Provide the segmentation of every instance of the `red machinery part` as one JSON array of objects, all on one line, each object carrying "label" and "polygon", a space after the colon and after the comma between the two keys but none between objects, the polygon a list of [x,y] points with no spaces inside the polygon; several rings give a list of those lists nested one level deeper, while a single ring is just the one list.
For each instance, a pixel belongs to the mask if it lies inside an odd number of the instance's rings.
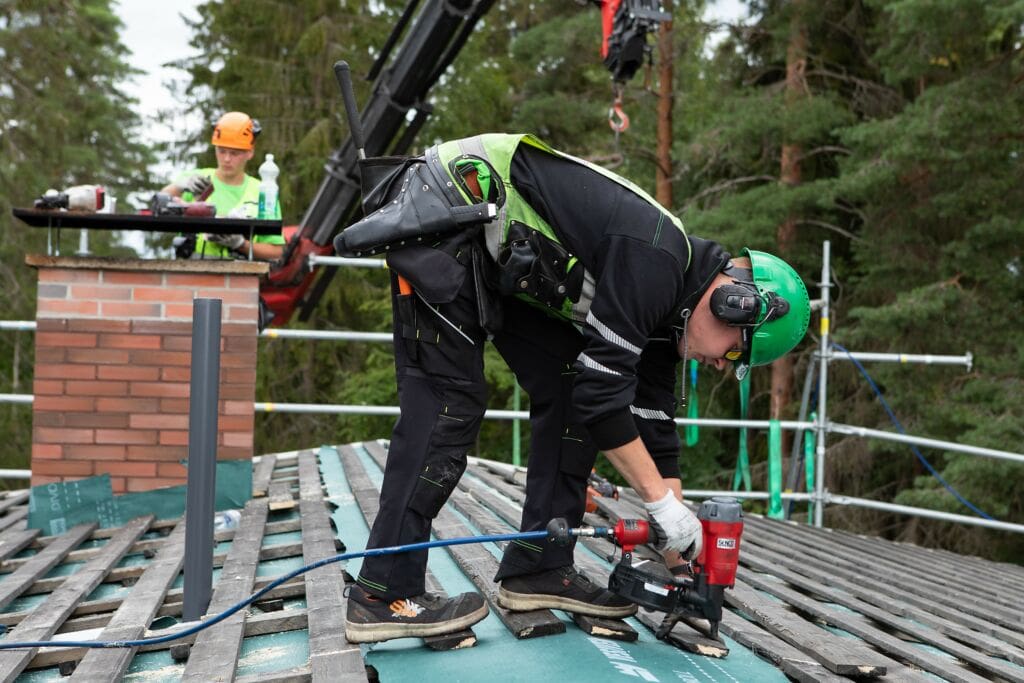
[{"label": "red machinery part", "polygon": [[738,564],[741,537],[743,528],[742,509],[738,500],[730,498],[713,498],[702,503],[697,517],[701,521],[703,533],[703,546],[700,554],[696,561],[695,571],[706,574],[708,585],[733,587]]}]

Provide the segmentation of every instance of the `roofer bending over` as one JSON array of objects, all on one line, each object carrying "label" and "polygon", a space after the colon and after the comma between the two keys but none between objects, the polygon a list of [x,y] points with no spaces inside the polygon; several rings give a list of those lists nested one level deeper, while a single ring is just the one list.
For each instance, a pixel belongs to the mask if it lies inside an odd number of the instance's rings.
[{"label": "roofer bending over", "polygon": [[[256,140],[260,132],[259,122],[242,112],[228,112],[221,116],[214,127],[210,143],[215,147],[217,168],[198,168],[181,172],[172,183],[163,188],[161,192],[190,201],[205,194],[212,187],[212,191],[205,200],[215,205],[217,217],[257,218],[260,180],[246,173],[247,163],[253,158]],[[248,256],[251,247],[247,236],[239,234],[197,234],[191,258],[232,258]],[[282,255],[285,241],[281,234],[253,236],[252,257],[262,260],[276,260]],[[273,219],[281,219],[279,201]]]},{"label": "roofer bending over", "polygon": [[[752,249],[733,259],[715,242],[687,236],[680,221],[631,182],[597,166],[556,151],[532,136],[491,134],[439,144],[415,160],[371,159],[362,169],[366,217],[337,236],[335,249],[348,257],[387,252],[392,278],[396,372],[401,413],[393,432],[376,521],[369,535],[369,549],[428,541],[432,522],[462,476],[486,406],[483,345],[490,338],[530,397],[531,442],[521,531],[541,530],[556,516],[577,527],[584,516],[586,480],[600,450],[642,498],[670,567],[697,556],[701,546],[701,525],[683,504],[678,459],[681,447],[675,424],[677,363],[687,357],[722,370],[731,363],[737,377],[790,351],[804,336],[809,320],[808,294],[799,276],[783,260]],[[349,597],[345,634],[352,643],[441,634],[463,629],[487,616],[487,604],[475,592],[444,598],[425,593],[426,550],[365,559]],[[498,572],[500,606],[513,610],[549,608],[602,617],[629,617],[637,606],[591,582],[573,567],[573,547],[516,541],[508,545]]]}]

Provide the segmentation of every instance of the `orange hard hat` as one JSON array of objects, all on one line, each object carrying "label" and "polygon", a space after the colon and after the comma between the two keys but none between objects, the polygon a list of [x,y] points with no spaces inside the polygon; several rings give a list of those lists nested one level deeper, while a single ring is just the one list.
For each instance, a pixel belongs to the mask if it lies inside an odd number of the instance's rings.
[{"label": "orange hard hat", "polygon": [[215,125],[210,143],[215,146],[246,150],[253,150],[256,136],[260,133],[259,123],[243,112],[228,112],[221,116]]}]

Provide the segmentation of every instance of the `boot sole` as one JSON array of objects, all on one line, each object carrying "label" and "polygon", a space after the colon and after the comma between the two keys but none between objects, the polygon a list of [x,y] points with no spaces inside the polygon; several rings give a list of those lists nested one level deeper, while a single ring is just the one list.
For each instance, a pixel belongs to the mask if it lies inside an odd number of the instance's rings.
[{"label": "boot sole", "polygon": [[345,626],[346,639],[351,643],[368,643],[408,637],[426,637],[446,634],[463,630],[475,624],[485,618],[489,612],[488,604],[484,603],[481,607],[473,612],[453,620],[436,623],[419,623],[396,624],[384,623],[359,624],[346,621]]},{"label": "boot sole", "polygon": [[637,606],[633,604],[622,606],[603,606],[553,595],[515,593],[500,587],[497,601],[500,607],[513,611],[527,611],[539,609],[557,609],[583,615],[610,618],[622,618],[633,616],[637,610]]}]

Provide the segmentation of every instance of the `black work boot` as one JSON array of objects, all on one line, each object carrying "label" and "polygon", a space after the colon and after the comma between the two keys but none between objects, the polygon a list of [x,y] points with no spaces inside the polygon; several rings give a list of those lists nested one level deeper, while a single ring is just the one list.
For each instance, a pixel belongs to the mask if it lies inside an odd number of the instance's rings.
[{"label": "black work boot", "polygon": [[597,617],[618,618],[630,616],[636,613],[637,607],[634,603],[614,594],[594,583],[570,565],[537,573],[506,578],[501,583],[498,596],[498,605],[513,611],[525,611],[544,608],[560,610]]},{"label": "black work boot", "polygon": [[445,598],[429,593],[388,602],[366,592],[361,586],[353,585],[348,592],[347,610],[345,626],[347,640],[353,643],[374,642],[407,637],[425,637],[455,632],[465,629],[486,617],[489,611],[487,605],[478,593],[464,593],[453,597]]}]

